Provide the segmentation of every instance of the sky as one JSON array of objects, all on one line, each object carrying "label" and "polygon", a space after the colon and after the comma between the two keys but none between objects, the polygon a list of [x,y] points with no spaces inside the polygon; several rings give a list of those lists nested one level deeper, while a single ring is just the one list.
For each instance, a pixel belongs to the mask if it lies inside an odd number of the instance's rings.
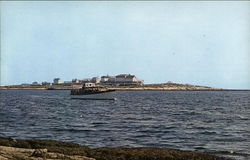
[{"label": "sky", "polygon": [[79,79],[105,75],[115,75],[125,73],[133,74],[146,83],[164,83],[169,81],[180,83],[209,86],[221,88],[242,89],[250,89],[250,1],[244,1],[210,1],[176,1],[139,1],[135,2],[129,1],[55,1],[51,2],[45,1],[17,1],[1,2],[1,66],[1,85],[27,83],[48,81],[52,82],[54,78],[59,77],[64,81],[69,81],[75,78]]}]

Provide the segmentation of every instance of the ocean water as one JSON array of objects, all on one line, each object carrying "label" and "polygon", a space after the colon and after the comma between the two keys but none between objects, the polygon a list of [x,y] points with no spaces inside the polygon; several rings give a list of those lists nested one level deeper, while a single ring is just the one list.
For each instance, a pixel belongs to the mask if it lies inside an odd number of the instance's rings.
[{"label": "ocean water", "polygon": [[117,101],[69,100],[70,91],[48,90],[0,90],[0,136],[21,139],[32,139],[30,138],[60,140],[69,142],[73,142],[93,148],[100,147],[154,147],[171,148],[201,152],[243,160],[250,159],[250,91],[115,91]]}]

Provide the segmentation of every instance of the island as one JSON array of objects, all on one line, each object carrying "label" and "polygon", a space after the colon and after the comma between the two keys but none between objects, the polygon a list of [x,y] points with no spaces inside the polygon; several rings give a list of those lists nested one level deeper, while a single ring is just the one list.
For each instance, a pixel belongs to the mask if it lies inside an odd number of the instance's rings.
[{"label": "island", "polygon": [[177,91],[239,91],[237,90],[241,91],[243,90],[235,89],[229,89],[217,88],[205,86],[186,84],[175,83],[170,81],[164,83],[148,84],[144,84],[144,80],[139,80],[135,75],[129,74],[118,74],[120,75],[112,76],[107,75],[105,76],[100,77],[102,78],[96,77],[79,79],[75,78],[70,81],[62,81],[61,78],[54,78],[53,82],[47,82],[45,81],[40,83],[36,81],[30,84],[26,83],[15,85],[4,85],[0,86],[0,90],[16,89],[27,90],[31,90],[29,89],[36,90],[68,90],[77,89],[81,88],[84,84],[88,83],[91,86],[101,86],[105,87],[109,89],[122,90],[120,91],[126,90],[124,91],[131,90],[137,91],[140,90],[154,90]]}]

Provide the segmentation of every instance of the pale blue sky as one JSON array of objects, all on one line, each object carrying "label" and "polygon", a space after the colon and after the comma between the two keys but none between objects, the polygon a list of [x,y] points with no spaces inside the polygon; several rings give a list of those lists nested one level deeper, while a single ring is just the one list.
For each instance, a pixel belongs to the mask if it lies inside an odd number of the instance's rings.
[{"label": "pale blue sky", "polygon": [[169,81],[225,88],[233,88],[250,89],[250,1],[234,2],[219,1],[215,2],[203,1],[198,2],[144,1],[133,2],[119,1],[110,1],[106,2],[96,1],[92,2],[82,1],[69,2],[65,1],[44,2],[40,1],[36,2],[22,2],[14,1],[12,2],[1,2],[1,84],[15,84],[47,81],[51,81],[56,77],[60,77],[64,80],[70,80],[74,78],[84,78],[109,74],[114,75],[122,73],[128,73],[135,74],[139,79],[143,79],[147,83],[161,83]]}]

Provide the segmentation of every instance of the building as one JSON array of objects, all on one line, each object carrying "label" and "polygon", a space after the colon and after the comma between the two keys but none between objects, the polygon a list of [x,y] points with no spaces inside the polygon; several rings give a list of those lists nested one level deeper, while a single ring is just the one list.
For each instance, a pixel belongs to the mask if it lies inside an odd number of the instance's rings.
[{"label": "building", "polygon": [[25,83],[22,83],[21,86],[24,87],[28,87],[32,84]]},{"label": "building", "polygon": [[59,78],[55,78],[53,81],[53,84],[61,84],[62,82],[63,81]]},{"label": "building", "polygon": [[37,82],[34,82],[30,85],[33,86],[39,86],[42,85]]},{"label": "building", "polygon": [[72,84],[79,84],[80,82],[80,80],[75,78],[76,79],[72,79]]},{"label": "building", "polygon": [[100,78],[98,77],[93,77],[91,80],[92,84],[93,83],[99,84],[100,82]]},{"label": "building", "polygon": [[107,75],[108,76],[102,76],[101,79],[100,83],[104,85],[115,85],[116,80],[115,76],[111,76]]},{"label": "building", "polygon": [[116,82],[134,82],[138,81],[136,77],[134,76],[136,75],[124,74],[119,74],[121,75],[117,75],[116,78]]},{"label": "building", "polygon": [[80,83],[83,84],[89,82],[91,82],[91,78],[87,78],[79,80]]},{"label": "building", "polygon": [[116,84],[119,84],[119,86],[136,85],[142,85],[143,83],[143,81],[142,80],[138,80],[135,75],[127,74],[119,74],[121,75],[117,75],[116,78]]},{"label": "building", "polygon": [[94,77],[92,78],[78,79],[72,79],[72,84],[82,84],[90,82],[88,83],[94,83],[99,84],[100,82],[100,78],[98,77]]},{"label": "building", "polygon": [[49,82],[42,82],[43,87],[44,86],[48,86],[52,84]]},{"label": "building", "polygon": [[116,76],[112,76],[106,75],[108,76],[102,76],[101,79],[101,84],[106,85],[122,86],[135,85],[142,85],[143,83],[143,81],[142,80],[138,80],[135,75],[127,74],[121,74]]},{"label": "building", "polygon": [[63,85],[66,86],[71,86],[72,85],[72,81],[64,81]]},{"label": "building", "polygon": [[116,82],[116,77],[114,76],[110,76],[109,81],[109,82],[114,83]]},{"label": "building", "polygon": [[105,76],[102,76],[101,79],[101,83],[104,83],[108,81],[110,77],[109,75]]}]

